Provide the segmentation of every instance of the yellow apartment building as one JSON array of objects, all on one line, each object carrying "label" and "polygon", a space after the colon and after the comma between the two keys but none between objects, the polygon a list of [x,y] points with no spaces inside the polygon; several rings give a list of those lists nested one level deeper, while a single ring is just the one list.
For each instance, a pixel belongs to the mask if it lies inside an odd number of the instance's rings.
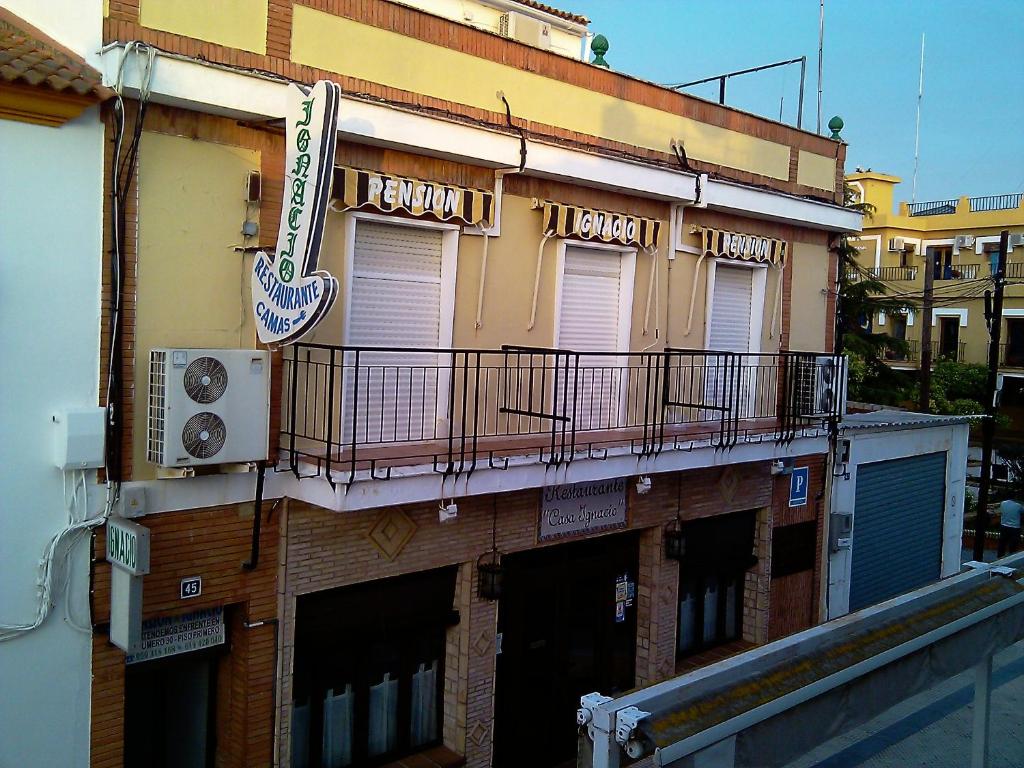
[{"label": "yellow apartment building", "polygon": [[862,233],[849,241],[859,250],[858,264],[862,272],[883,281],[891,294],[902,296],[920,307],[926,270],[933,270],[935,303],[931,318],[923,318],[918,310],[896,317],[881,315],[870,319],[874,326],[910,343],[907,355],[891,355],[893,367],[920,367],[921,323],[930,322],[932,327],[933,360],[943,358],[972,363],[987,363],[989,336],[984,315],[984,292],[991,289],[991,279],[998,260],[999,234],[1004,229],[1010,230],[999,364],[1001,373],[1008,379],[1024,378],[1024,194],[1020,193],[894,204],[893,188],[902,180],[897,177],[872,171],[857,171],[846,176],[857,200],[873,205],[873,213],[865,215]]}]

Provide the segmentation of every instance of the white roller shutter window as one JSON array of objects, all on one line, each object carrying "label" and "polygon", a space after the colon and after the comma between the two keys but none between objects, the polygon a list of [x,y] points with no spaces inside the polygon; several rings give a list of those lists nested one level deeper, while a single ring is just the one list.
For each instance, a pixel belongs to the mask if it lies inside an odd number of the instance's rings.
[{"label": "white roller shutter window", "polygon": [[[436,348],[440,346],[442,234],[439,230],[363,221],[356,224],[348,334],[348,345],[359,346]],[[345,385],[345,440],[351,439],[353,427],[360,442],[375,443],[430,439],[441,436],[445,426],[436,423],[438,393],[448,380],[442,368],[447,365],[447,357],[432,353],[360,353],[358,401],[354,383],[353,354],[346,355]]]},{"label": "white roller shutter window", "polygon": [[[618,351],[625,345],[620,337],[622,256],[616,252],[567,246],[565,255],[560,307],[558,341],[559,348],[577,351]],[[584,356],[580,360],[581,372],[578,383],[578,396],[573,415],[577,430],[604,429],[618,426],[618,415],[626,381],[623,374],[625,361],[613,356]]]},{"label": "white roller shutter window", "polygon": [[[726,266],[719,262],[716,268],[708,343],[709,350],[742,353],[750,352],[750,342],[753,286],[753,269]],[[740,361],[740,367],[728,375],[722,370],[723,360],[713,357],[708,359],[709,370],[706,375],[706,398],[710,403],[731,408],[729,416],[742,418],[754,416],[754,394],[757,390],[757,362],[745,358]],[[717,419],[722,415],[719,411],[707,411],[702,418]]]},{"label": "white roller shutter window", "polygon": [[729,267],[720,264],[716,267],[708,348],[712,350],[738,352],[749,352],[751,322],[752,284],[753,271],[747,268]]}]

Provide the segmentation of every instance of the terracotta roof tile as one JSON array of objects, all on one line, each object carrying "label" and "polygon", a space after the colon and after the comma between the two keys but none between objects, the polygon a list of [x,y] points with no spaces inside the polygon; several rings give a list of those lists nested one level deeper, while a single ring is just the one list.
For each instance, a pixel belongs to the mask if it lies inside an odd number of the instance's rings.
[{"label": "terracotta roof tile", "polygon": [[38,87],[47,87],[56,92],[71,92],[81,96],[96,96],[103,100],[112,93],[102,85],[102,75],[80,57],[8,11],[0,7],[0,80],[12,83],[23,83]]},{"label": "terracotta roof tile", "polygon": [[517,3],[558,17],[582,25],[588,25],[590,21],[586,16],[558,9],[552,6],[533,0],[513,0]]}]

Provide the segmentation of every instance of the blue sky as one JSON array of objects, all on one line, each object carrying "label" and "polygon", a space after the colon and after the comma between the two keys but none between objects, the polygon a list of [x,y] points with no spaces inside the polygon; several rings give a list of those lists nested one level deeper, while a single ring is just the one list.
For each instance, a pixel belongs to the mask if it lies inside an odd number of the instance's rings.
[{"label": "blue sky", "polygon": [[[906,180],[897,189],[897,199],[910,200],[921,32],[925,33],[925,77],[917,201],[1024,191],[1024,2],[984,0],[826,0],[822,124],[838,113],[846,121],[843,137],[850,145],[846,169],[858,166],[894,174]],[[805,55],[809,57],[803,126],[814,131],[816,120],[818,0],[557,0],[556,6],[589,16],[593,32],[606,34],[611,46],[606,58],[614,69],[662,83],[676,83]],[[783,121],[795,124],[799,65],[729,79],[727,104],[777,119],[783,95]],[[688,90],[717,101],[716,83]]]}]

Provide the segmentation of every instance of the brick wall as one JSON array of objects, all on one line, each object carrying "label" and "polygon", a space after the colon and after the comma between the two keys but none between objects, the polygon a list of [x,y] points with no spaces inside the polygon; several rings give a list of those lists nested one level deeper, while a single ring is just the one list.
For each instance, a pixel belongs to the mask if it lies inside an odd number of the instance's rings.
[{"label": "brick wall", "polygon": [[[151,573],[144,578],[143,617],[148,618],[186,613],[203,608],[226,606],[227,644],[218,664],[216,766],[230,768],[270,764],[274,739],[273,704],[275,674],[279,511],[270,503],[264,504],[259,567],[249,571],[241,566],[249,558],[254,505],[249,504],[152,515],[136,520],[151,530]],[[104,559],[105,529],[100,529],[94,539],[94,569],[92,599],[94,623],[91,740],[91,764],[94,768],[119,766],[123,763],[125,675],[124,653],[109,642],[110,566]],[[180,579],[198,575],[203,578],[202,595],[188,600],[179,599]],[[264,624],[246,629],[245,622]]]},{"label": "brick wall", "polygon": [[[456,598],[462,621],[448,635],[443,736],[447,746],[466,755],[468,766],[490,765],[494,703],[494,682],[497,603],[477,598],[476,559],[491,547],[492,496],[459,499],[459,518],[443,525],[438,522],[436,504],[421,504],[338,514],[292,500],[287,503],[282,603],[279,761],[286,765],[290,747],[291,671],[293,667],[296,599],[301,594],[455,564],[461,565]],[[662,527],[675,517],[679,498],[683,500],[683,520],[748,509],[762,509],[765,522],[772,497],[772,485],[765,462],[653,477],[653,489],[640,497],[629,483],[629,529],[640,531],[640,570],[638,574],[636,684],[649,684],[670,676],[674,669],[676,605],[678,584],[678,564],[664,559]],[[496,537],[498,550],[508,553],[545,545],[537,543],[539,489],[502,495],[498,498]],[[395,516],[403,526],[410,520],[416,530],[400,552],[390,559],[368,539],[370,531],[383,516]],[[758,637],[763,640],[767,626],[767,581],[759,575],[754,583],[765,595],[756,599]],[[451,668],[458,647],[457,670]]]},{"label": "brick wall", "polygon": [[807,504],[797,507],[789,507],[789,475],[780,475],[774,480],[772,528],[814,521],[816,526],[814,569],[771,579],[768,598],[771,607],[766,639],[771,640],[808,628],[818,623],[824,528],[824,499],[815,498],[824,489],[826,464],[822,456],[805,456],[795,459],[795,466],[809,466]]}]

